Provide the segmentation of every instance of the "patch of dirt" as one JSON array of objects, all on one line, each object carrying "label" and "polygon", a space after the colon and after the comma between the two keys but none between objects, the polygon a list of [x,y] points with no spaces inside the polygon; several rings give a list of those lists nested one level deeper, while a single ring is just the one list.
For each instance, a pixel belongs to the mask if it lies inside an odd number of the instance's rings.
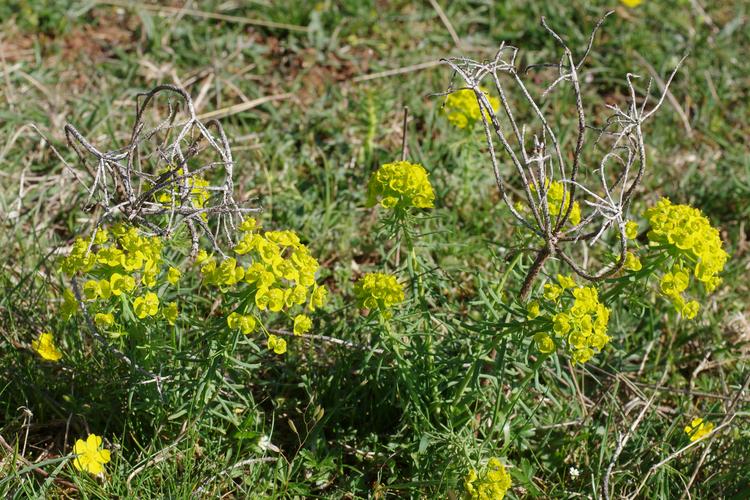
[{"label": "patch of dirt", "polygon": [[0,52],[6,64],[10,64],[22,61],[31,61],[34,57],[34,42],[37,35],[29,34],[23,34],[11,27],[9,31],[5,32],[0,39]]},{"label": "patch of dirt", "polygon": [[88,64],[95,63],[112,56],[116,47],[127,49],[131,48],[135,42],[136,26],[127,14],[120,14],[113,10],[95,10],[95,24],[86,24],[77,26],[59,40],[62,50],[63,60],[67,62],[76,61],[84,61]]},{"label": "patch of dirt", "polygon": [[256,30],[248,29],[248,36],[253,43],[265,46],[268,50],[268,59],[273,62],[274,71],[278,72],[286,82],[300,80],[302,87],[297,96],[303,103],[308,103],[316,99],[329,86],[347,82],[355,77],[367,73],[369,69],[369,61],[376,55],[370,47],[343,47],[336,51],[331,51],[323,53],[313,48],[306,48],[299,50],[293,50],[285,46],[284,41],[272,36],[266,36]]}]

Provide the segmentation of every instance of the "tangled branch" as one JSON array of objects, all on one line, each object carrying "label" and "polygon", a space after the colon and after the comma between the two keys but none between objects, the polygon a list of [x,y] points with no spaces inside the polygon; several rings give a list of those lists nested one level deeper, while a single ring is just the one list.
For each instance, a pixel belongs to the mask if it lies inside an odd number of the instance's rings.
[{"label": "tangled branch", "polygon": [[[205,235],[218,253],[224,256],[218,241],[224,237],[231,246],[237,223],[242,220],[244,213],[261,211],[257,208],[241,208],[233,198],[234,162],[228,140],[219,121],[213,119],[203,123],[197,116],[190,96],[184,89],[171,85],[159,85],[150,91],[136,95],[135,120],[129,141],[125,146],[103,153],[70,124],[65,125],[66,139],[90,177],[89,182],[81,181],[89,194],[87,204],[93,204],[103,209],[92,233],[92,243],[96,232],[106,220],[120,213],[130,222],[155,235],[169,238],[182,223],[188,227],[192,240],[191,255],[197,254],[201,235]],[[218,170],[223,171],[223,183],[211,186],[204,178]],[[166,117],[160,117],[156,98],[162,94],[167,96]],[[151,127],[147,127],[147,118],[152,115],[158,118],[156,124]],[[211,229],[208,224],[210,216],[215,223]]]},{"label": "tangled branch", "polygon": [[[652,81],[648,83],[646,94],[639,103],[633,82],[638,76],[627,73],[628,103],[624,110],[615,104],[606,106],[610,113],[592,145],[586,131],[598,130],[587,122],[579,72],[590,52],[598,29],[612,12],[608,12],[598,21],[580,58],[576,58],[564,40],[542,19],[542,25],[562,49],[561,59],[557,63],[534,65],[558,70],[556,78],[537,98],[533,97],[523,77],[528,70],[521,72],[515,64],[519,49],[503,43],[492,61],[479,62],[463,57],[443,60],[465,84],[459,88],[449,88],[442,96],[461,90],[472,90],[476,96],[497,188],[515,218],[545,243],[538,248],[536,258],[528,272],[521,291],[521,298],[527,297],[535,278],[549,257],[558,257],[583,278],[595,281],[611,276],[623,268],[627,251],[625,224],[633,195],[646,170],[646,155],[642,126],[662,106],[670,85],[684,58],[680,62],[671,74],[659,99],[647,111]],[[564,151],[559,136],[539,104],[552,93],[566,87],[572,90],[577,121],[576,141],[571,151]],[[568,244],[582,242],[593,245],[610,229],[615,229],[619,242],[619,255],[616,261],[596,271],[586,269],[575,261],[564,248]],[[507,174],[502,172],[496,142],[511,164],[523,189],[527,210],[517,209],[509,195]],[[531,144],[527,144],[527,124],[519,125],[509,96],[512,92],[529,106],[533,119],[538,122]],[[552,183],[561,183],[563,190],[562,203],[558,210],[550,211],[548,196]],[[583,162],[587,146],[604,148],[597,166],[591,168]],[[574,205],[579,197],[589,213],[578,222],[568,224]],[[580,180],[579,174],[586,170],[595,172],[599,186],[589,186]],[[483,88],[487,81],[499,97],[499,107],[495,110]]]}]

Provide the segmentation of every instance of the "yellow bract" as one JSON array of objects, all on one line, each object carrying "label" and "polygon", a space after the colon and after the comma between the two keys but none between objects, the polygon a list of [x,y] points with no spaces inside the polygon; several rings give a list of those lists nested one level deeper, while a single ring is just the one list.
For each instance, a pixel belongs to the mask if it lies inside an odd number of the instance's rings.
[{"label": "yellow bract", "polygon": [[466,492],[468,498],[480,500],[502,500],[511,485],[511,478],[502,462],[497,458],[494,457],[490,459],[484,472],[481,476],[473,469],[470,470],[464,480],[464,485]]},{"label": "yellow bract", "polygon": [[285,353],[287,349],[287,345],[286,340],[275,335],[271,334],[267,340],[267,345],[269,349],[274,351],[274,353],[280,355]]},{"label": "yellow bract", "polygon": [[61,313],[64,319],[69,319],[76,312],[78,308],[78,304],[74,294],[71,290],[65,289],[63,293],[63,303],[61,307]]},{"label": "yellow bract", "polygon": [[[570,205],[570,194],[563,183],[558,181],[547,182],[548,188],[546,196],[546,200],[550,215],[553,219],[550,221],[553,225],[556,223],[555,218],[566,213]],[[568,221],[573,227],[581,223],[581,212],[579,203],[575,200],[570,211]],[[530,187],[533,194],[536,193],[538,188],[532,183]]]},{"label": "yellow bract", "polygon": [[296,335],[300,335],[306,333],[310,330],[312,326],[312,322],[311,318],[303,314],[299,314],[294,318],[294,322],[293,333]]},{"label": "yellow bract", "polygon": [[710,422],[706,422],[701,418],[695,418],[690,422],[692,423],[684,428],[685,433],[689,435],[691,442],[699,439],[703,437],[712,432],[714,428],[714,424]]},{"label": "yellow bract", "polygon": [[544,354],[548,354],[553,352],[556,350],[556,346],[552,337],[545,333],[541,332],[536,334],[535,334],[533,338],[539,351]]},{"label": "yellow bract", "polygon": [[110,451],[105,449],[100,449],[102,442],[102,438],[94,434],[90,434],[85,441],[79,438],[75,443],[73,451],[76,455],[73,464],[76,469],[81,471],[85,471],[95,475],[102,473],[104,469],[103,465],[110,461]]},{"label": "yellow bract", "polygon": [[242,333],[246,335],[251,333],[255,330],[256,326],[256,321],[254,317],[250,315],[242,315],[236,312],[232,312],[227,318],[228,326],[232,329],[239,329]]},{"label": "yellow bract", "polygon": [[433,208],[435,195],[429,180],[429,175],[423,166],[405,161],[398,161],[382,165],[370,178],[368,184],[368,193],[367,206],[373,206],[379,201],[382,208],[404,210],[411,207],[420,208]]},{"label": "yellow bract", "polygon": [[54,336],[50,333],[41,333],[38,339],[32,341],[31,343],[32,349],[38,353],[43,359],[51,361],[58,361],[62,358],[62,354],[54,343]]},{"label": "yellow bract", "polygon": [[636,272],[642,270],[642,264],[639,258],[631,252],[627,252],[625,258],[624,264],[624,268],[627,270]]},{"label": "yellow bract", "polygon": [[539,302],[535,301],[531,301],[527,306],[527,318],[529,319],[533,319],[539,316],[540,314],[540,306]]},{"label": "yellow bract", "polygon": [[177,304],[174,302],[170,302],[162,309],[162,314],[167,321],[171,325],[175,325],[179,312]]},{"label": "yellow bract", "polygon": [[154,316],[158,312],[159,300],[157,295],[153,292],[149,292],[144,295],[136,298],[133,303],[133,307],[136,315],[139,319],[143,319],[149,316]]},{"label": "yellow bract", "polygon": [[96,313],[94,317],[94,321],[96,325],[100,328],[106,328],[111,327],[114,323],[114,316],[110,313]]},{"label": "yellow bract", "polygon": [[382,273],[367,273],[355,284],[354,293],[360,307],[379,311],[387,316],[389,315],[388,310],[404,300],[404,291],[402,286],[394,276]]},{"label": "yellow bract", "polygon": [[720,284],[721,280],[718,275],[722,272],[729,257],[723,246],[718,230],[712,227],[709,220],[699,210],[687,205],[674,205],[666,198],[662,198],[656,205],[646,210],[645,214],[652,228],[647,235],[652,247],[663,249],[671,258],[671,263],[660,281],[660,290],[673,304],[676,310],[689,319],[695,317],[700,307],[696,301],[686,301],[682,294],[689,288],[692,277],[701,282],[707,291],[711,292]]},{"label": "yellow bract", "polygon": [[168,271],[167,272],[167,279],[169,283],[173,285],[177,284],[181,276],[181,273],[177,268],[173,267],[169,267]]},{"label": "yellow bract", "polygon": [[[447,116],[449,122],[457,128],[466,129],[473,127],[482,117],[480,105],[478,101],[477,95],[472,89],[462,89],[451,93],[446,98],[442,108],[443,113]],[[500,102],[498,98],[490,95],[487,89],[480,87],[480,91],[484,94],[494,112],[499,108]],[[485,117],[489,120],[489,113],[484,109]]]},{"label": "yellow bract", "polygon": [[610,340],[607,332],[610,310],[599,302],[597,289],[593,287],[576,286],[572,277],[558,275],[558,284],[549,283],[545,285],[544,296],[558,312],[551,316],[547,316],[554,338],[546,332],[540,332],[534,335],[533,339],[538,350],[543,354],[553,353],[559,343],[573,359],[574,363],[584,363],[603,348]]},{"label": "yellow bract", "polygon": [[634,221],[627,221],[625,225],[625,234],[627,239],[633,240],[637,238],[638,234],[638,224]]}]

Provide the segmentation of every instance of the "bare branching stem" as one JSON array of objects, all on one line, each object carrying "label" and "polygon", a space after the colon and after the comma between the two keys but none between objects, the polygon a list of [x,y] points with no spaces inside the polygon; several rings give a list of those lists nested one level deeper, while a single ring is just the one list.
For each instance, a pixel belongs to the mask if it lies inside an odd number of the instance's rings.
[{"label": "bare branching stem", "polygon": [[[85,185],[91,202],[104,211],[95,222],[95,228],[100,228],[103,222],[119,214],[130,223],[159,236],[170,236],[180,224],[186,225],[191,235],[193,256],[198,250],[200,237],[204,235],[220,254],[219,239],[226,239],[231,245],[237,222],[243,220],[243,214],[261,210],[240,207],[233,197],[235,166],[228,139],[219,121],[215,120],[201,121],[197,115],[190,95],[182,88],[165,84],[135,96],[135,122],[127,145],[104,153],[89,141],[71,124],[65,125],[65,133],[68,143],[89,175],[90,184]],[[167,98],[165,116],[158,118],[163,109],[155,104],[161,95]],[[218,185],[204,185],[209,179],[223,172],[223,182]],[[147,118],[158,117],[153,125],[147,126]],[[205,223],[208,216],[212,217],[211,224]]]},{"label": "bare branching stem", "polygon": [[[624,229],[632,199],[646,171],[646,154],[642,126],[662,105],[681,61],[664,84],[660,85],[661,95],[654,106],[646,110],[652,85],[649,80],[644,98],[638,96],[634,84],[635,75],[626,75],[628,106],[623,110],[617,105],[606,105],[610,113],[601,129],[587,122],[580,72],[592,48],[597,31],[612,12],[608,12],[597,22],[580,57],[576,57],[564,38],[542,19],[542,26],[563,50],[559,62],[532,66],[557,69],[557,76],[538,96],[534,95],[532,84],[527,84],[526,74],[531,67],[519,71],[516,65],[518,49],[503,42],[492,61],[477,61],[462,57],[443,59],[466,86],[446,91],[474,91],[480,111],[486,144],[498,190],[515,219],[543,242],[533,266],[528,270],[520,295],[525,300],[547,259],[554,255],[571,268],[574,273],[587,280],[596,281],[612,276],[622,269],[627,251],[627,240]],[[574,145],[567,152],[558,138],[562,134],[552,126],[557,121],[547,117],[550,109],[560,115],[560,107],[542,105],[543,101],[554,92],[567,92],[573,97],[572,112],[576,118],[577,132]],[[619,254],[616,262],[596,261],[601,269],[591,270],[577,263],[568,247],[581,244],[591,246],[605,239],[607,233],[619,241]],[[513,103],[520,101],[528,110],[531,122],[519,124]],[[512,200],[508,186],[521,184],[523,199]],[[558,193],[562,186],[562,200],[549,198],[552,188]],[[600,131],[594,141],[588,140],[588,129]],[[573,211],[581,211],[581,221],[571,222]],[[503,152],[508,166],[503,166],[496,150]],[[499,106],[495,107],[489,93],[499,96]],[[587,164],[588,158],[600,157],[598,164]],[[590,183],[593,176],[594,185],[584,184],[581,178]]]},{"label": "bare branching stem", "polygon": [[532,265],[527,272],[520,293],[520,297],[522,301],[525,301],[528,297],[534,282],[537,276],[541,271],[544,265],[551,255],[551,253],[548,246],[540,248]]}]

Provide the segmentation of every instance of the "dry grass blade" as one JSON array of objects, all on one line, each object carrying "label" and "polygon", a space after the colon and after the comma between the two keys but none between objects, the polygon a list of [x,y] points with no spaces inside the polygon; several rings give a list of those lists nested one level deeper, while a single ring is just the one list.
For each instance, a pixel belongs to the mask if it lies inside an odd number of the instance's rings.
[{"label": "dry grass blade", "polygon": [[181,15],[186,15],[194,17],[224,21],[233,23],[265,27],[265,28],[278,29],[297,32],[308,32],[309,28],[302,26],[237,16],[216,13],[193,9],[177,7],[156,5],[113,0],[100,0],[98,4],[145,10],[155,12],[160,14]]},{"label": "dry grass blade", "polygon": [[292,98],[294,94],[290,93],[285,93],[283,94],[278,94],[262,97],[230,106],[198,115],[197,119],[202,120],[219,119],[252,109],[265,103]]}]

